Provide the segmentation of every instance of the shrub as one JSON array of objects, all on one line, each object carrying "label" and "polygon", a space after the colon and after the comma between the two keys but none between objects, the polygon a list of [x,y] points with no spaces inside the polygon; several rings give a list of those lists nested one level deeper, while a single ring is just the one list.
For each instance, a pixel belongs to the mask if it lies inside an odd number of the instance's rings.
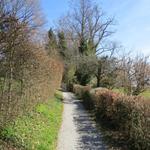
[{"label": "shrub", "polygon": [[109,90],[100,90],[102,91],[98,92],[97,98],[95,102],[96,108],[96,110],[95,108],[97,118],[99,118],[107,122],[112,127],[118,130],[124,134],[130,140],[128,140],[130,147],[130,149],[136,149],[141,150],[149,149],[150,144],[149,139],[150,134],[149,117],[148,115],[150,111],[148,105],[146,105],[144,100],[142,97],[132,96],[127,96],[119,94],[117,94]]},{"label": "shrub", "polygon": [[149,117],[150,111],[150,101],[146,100],[144,100],[144,98],[140,96],[127,96],[123,94],[116,93],[110,90],[104,88],[100,88],[89,90],[91,89],[85,90],[88,88],[79,85],[75,85],[74,92],[81,96],[86,107],[95,110],[95,114],[98,120],[100,120],[106,123],[110,127],[119,131],[126,137],[128,138],[128,142],[129,146],[130,149],[145,150],[146,150],[150,149],[150,115]]},{"label": "shrub", "polygon": [[[60,85],[62,77],[63,70],[63,66],[61,61],[57,58],[53,59],[48,57],[45,51],[39,48],[38,47],[35,51],[35,46],[33,50],[29,49],[29,50],[23,53],[27,58],[26,62],[18,67],[22,68],[20,69],[15,68],[14,73],[14,77],[12,81],[10,82],[10,80],[10,79],[5,78],[5,81],[3,87],[3,92],[0,91],[0,128],[2,128],[19,116],[21,116],[27,112],[30,112],[36,104],[41,103],[48,100],[51,97],[53,97],[55,91]],[[11,90],[8,88],[10,85],[7,83],[11,83]]]},{"label": "shrub", "polygon": [[90,91],[85,91],[85,93],[84,91],[82,95],[84,106],[85,104],[86,109],[90,110],[94,109],[95,106],[93,101],[92,100],[91,96]]},{"label": "shrub", "polygon": [[85,86],[83,86],[75,84],[74,86],[73,84],[73,91],[78,97],[79,98],[83,98],[83,94],[87,91],[90,91],[91,89],[91,87],[89,85]]}]

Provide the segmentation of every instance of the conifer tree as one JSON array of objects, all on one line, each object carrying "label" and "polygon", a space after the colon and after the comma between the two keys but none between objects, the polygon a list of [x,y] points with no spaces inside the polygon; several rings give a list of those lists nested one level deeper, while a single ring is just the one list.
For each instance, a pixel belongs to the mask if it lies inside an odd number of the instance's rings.
[{"label": "conifer tree", "polygon": [[58,33],[58,45],[60,56],[64,59],[66,59],[67,55],[67,45],[64,32],[62,31]]},{"label": "conifer tree", "polygon": [[57,55],[57,42],[55,33],[54,33],[52,28],[50,28],[50,30],[48,32],[48,44],[46,46],[46,50],[47,48],[48,55]]}]

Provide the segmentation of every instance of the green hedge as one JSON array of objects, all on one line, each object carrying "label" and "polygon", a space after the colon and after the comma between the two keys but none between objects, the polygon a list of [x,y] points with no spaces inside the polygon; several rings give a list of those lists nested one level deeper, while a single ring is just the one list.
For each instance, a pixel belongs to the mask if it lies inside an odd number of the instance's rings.
[{"label": "green hedge", "polygon": [[77,94],[78,98],[82,98],[83,97],[83,93],[84,95],[86,91],[90,91],[91,89],[91,87],[89,86],[84,86],[75,84],[74,86],[73,84],[73,92],[76,93],[76,96]]}]

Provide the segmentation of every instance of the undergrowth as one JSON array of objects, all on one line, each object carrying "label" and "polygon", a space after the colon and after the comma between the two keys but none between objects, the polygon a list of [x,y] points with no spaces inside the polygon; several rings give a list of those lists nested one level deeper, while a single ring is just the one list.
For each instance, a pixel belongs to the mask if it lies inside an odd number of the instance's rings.
[{"label": "undergrowth", "polygon": [[[29,113],[24,116],[19,118],[12,123],[5,127],[0,133],[1,141],[8,143],[10,143],[9,145],[5,145],[5,149],[11,147],[16,147],[13,149],[34,150],[53,150],[56,148],[56,144],[58,133],[60,127],[62,116],[61,117],[62,111],[62,104],[61,102],[62,96],[61,92],[57,91],[54,98],[48,101],[50,102],[43,104],[38,104],[32,112],[33,113]],[[0,149],[4,149],[1,144]]]}]

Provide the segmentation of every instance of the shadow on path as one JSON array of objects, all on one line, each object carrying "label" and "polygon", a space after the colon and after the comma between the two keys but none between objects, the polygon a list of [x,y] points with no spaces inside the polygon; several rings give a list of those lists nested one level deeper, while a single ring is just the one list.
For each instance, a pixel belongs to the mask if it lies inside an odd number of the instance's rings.
[{"label": "shadow on path", "polygon": [[83,105],[80,100],[76,100],[76,99],[72,94],[72,101],[70,100],[69,102],[74,104],[75,106],[75,110],[73,114],[73,120],[75,124],[77,132],[79,136],[78,142],[78,146],[77,149],[88,150],[107,150],[108,148],[104,143],[102,139],[102,135],[98,129],[97,130],[96,124],[91,115],[85,109]]}]

